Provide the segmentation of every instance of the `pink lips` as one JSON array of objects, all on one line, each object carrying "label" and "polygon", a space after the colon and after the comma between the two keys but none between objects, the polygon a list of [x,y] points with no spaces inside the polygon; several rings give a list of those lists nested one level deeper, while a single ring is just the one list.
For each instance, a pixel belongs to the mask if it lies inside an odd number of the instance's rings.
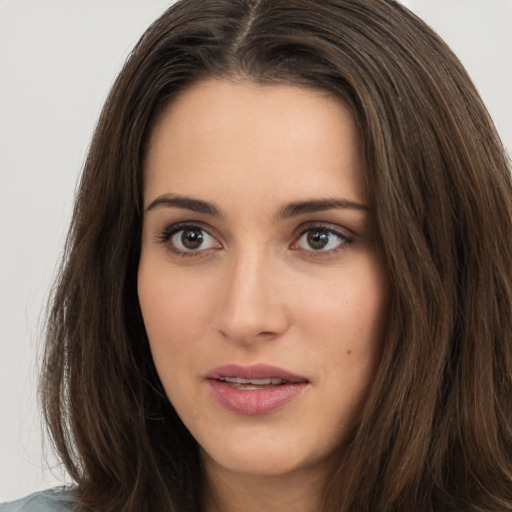
[{"label": "pink lips", "polygon": [[231,364],[219,367],[209,372],[206,376],[214,397],[226,409],[237,414],[252,415],[259,415],[269,413],[281,407],[295,399],[305,390],[309,383],[307,379],[277,367],[261,364],[246,366]]}]

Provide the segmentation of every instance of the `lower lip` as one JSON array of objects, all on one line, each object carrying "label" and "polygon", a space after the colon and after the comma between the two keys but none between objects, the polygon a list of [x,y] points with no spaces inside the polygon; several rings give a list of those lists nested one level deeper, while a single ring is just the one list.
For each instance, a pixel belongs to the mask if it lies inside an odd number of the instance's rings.
[{"label": "lower lip", "polygon": [[232,387],[222,381],[214,379],[209,379],[208,382],[215,398],[223,407],[232,412],[245,415],[260,415],[272,412],[282,407],[295,399],[308,387],[306,382],[283,384],[263,389],[249,390],[245,390]]}]

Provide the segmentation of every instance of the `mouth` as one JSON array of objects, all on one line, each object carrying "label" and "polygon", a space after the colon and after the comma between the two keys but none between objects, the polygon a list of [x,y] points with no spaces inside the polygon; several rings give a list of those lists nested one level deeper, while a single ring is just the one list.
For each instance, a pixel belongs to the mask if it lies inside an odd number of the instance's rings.
[{"label": "mouth", "polygon": [[221,377],[216,380],[224,382],[228,385],[236,389],[253,390],[263,389],[267,389],[276,386],[285,384],[288,381],[278,378],[252,379],[246,379],[238,377]]},{"label": "mouth", "polygon": [[214,397],[220,405],[231,412],[246,415],[258,415],[272,412],[293,401],[303,393],[310,383],[308,379],[277,367],[262,364],[248,366],[236,365],[226,365],[215,369],[206,376]]},{"label": "mouth", "polygon": [[251,382],[265,381],[260,384],[269,384],[268,379],[292,382],[308,382],[307,378],[293,373],[280,367],[266,364],[253,364],[249,365],[233,364],[226,364],[210,371],[205,377],[209,379],[238,379],[242,381],[253,381]]}]

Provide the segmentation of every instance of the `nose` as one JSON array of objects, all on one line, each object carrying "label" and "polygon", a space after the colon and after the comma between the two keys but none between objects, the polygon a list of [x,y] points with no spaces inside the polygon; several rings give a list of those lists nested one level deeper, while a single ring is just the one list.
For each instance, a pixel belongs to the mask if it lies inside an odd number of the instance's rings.
[{"label": "nose", "polygon": [[289,327],[289,319],[285,302],[285,297],[280,291],[278,275],[279,271],[268,257],[253,252],[249,254],[234,257],[225,270],[223,283],[220,290],[217,311],[217,330],[225,337],[235,342],[252,345],[259,340],[270,340],[275,339],[282,335]]}]

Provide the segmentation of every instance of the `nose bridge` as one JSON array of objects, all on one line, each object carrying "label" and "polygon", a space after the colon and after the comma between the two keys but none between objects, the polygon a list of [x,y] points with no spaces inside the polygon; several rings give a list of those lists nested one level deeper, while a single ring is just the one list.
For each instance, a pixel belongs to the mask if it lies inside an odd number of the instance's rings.
[{"label": "nose bridge", "polygon": [[234,340],[244,342],[251,342],[262,335],[266,337],[279,335],[286,327],[286,318],[282,304],[280,304],[276,293],[275,264],[272,257],[267,251],[255,248],[246,247],[233,254],[226,269],[222,292],[218,312],[218,329],[227,337]]}]

